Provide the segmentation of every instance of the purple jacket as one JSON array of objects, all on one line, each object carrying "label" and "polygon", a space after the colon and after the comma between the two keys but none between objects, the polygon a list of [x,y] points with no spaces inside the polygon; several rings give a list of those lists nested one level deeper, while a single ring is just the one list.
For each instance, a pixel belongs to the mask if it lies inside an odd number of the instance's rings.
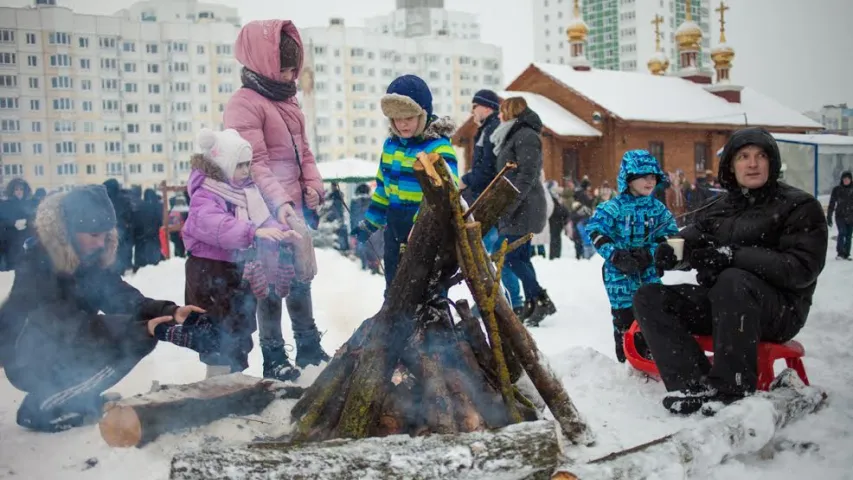
[{"label": "purple jacket", "polygon": [[201,187],[207,175],[198,169],[193,169],[189,177],[188,190],[190,197],[189,215],[182,229],[183,240],[186,248],[193,256],[222,261],[235,262],[238,251],[247,249],[253,245],[256,228],[251,222],[237,219],[234,212],[234,207],[217,194]]}]

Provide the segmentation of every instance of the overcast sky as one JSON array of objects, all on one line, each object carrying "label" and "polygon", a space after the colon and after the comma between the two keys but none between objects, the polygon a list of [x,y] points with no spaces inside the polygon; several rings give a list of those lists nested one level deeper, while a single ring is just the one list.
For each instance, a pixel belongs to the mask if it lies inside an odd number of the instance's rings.
[{"label": "overcast sky", "polygon": [[[733,83],[751,86],[799,111],[816,109],[825,104],[846,102],[853,107],[853,29],[849,26],[853,15],[853,0],[728,0],[731,10],[727,12],[727,41],[737,51],[731,76]],[[532,0],[446,0],[447,9],[472,12],[479,15],[483,41],[501,46],[504,52],[505,78],[507,84],[533,60]],[[244,21],[269,18],[292,19],[298,27],[326,25],[330,16],[343,17],[348,25],[361,26],[364,18],[390,12],[396,6],[393,0],[219,0],[217,2],[237,7]],[[133,0],[57,0],[61,4],[82,13],[109,14],[133,4]],[[31,4],[33,0],[0,0],[0,6],[18,6]],[[713,34],[712,45],[718,41],[718,34]],[[712,30],[719,30],[716,21]]]}]

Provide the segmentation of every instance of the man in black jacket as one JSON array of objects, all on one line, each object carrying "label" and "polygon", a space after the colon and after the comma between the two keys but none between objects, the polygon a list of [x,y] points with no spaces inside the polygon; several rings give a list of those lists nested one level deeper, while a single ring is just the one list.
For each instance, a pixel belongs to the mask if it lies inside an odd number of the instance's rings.
[{"label": "man in black jacket", "polygon": [[116,215],[104,186],[86,186],[47,197],[38,208],[35,220],[35,236],[27,241],[24,257],[17,269],[9,297],[0,308],[0,361],[10,382],[17,388],[28,393],[17,412],[18,425],[41,431],[59,431],[78,426],[99,418],[104,401],[102,393],[123,378],[139,361],[153,350],[159,338],[172,340],[182,336],[180,328],[168,328],[175,323],[183,323],[192,312],[204,312],[195,306],[179,307],[172,302],[149,299],[124,281],[111,267],[115,260],[117,246]]},{"label": "man in black jacket", "polygon": [[[699,285],[671,285],[651,284],[641,287],[634,297],[635,314],[669,394],[663,400],[663,405],[673,413],[689,414],[701,410],[712,415],[715,406],[731,403],[755,391],[757,382],[757,349],[759,341],[784,342],[793,338],[806,322],[819,274],[824,267],[828,240],[827,226],[821,205],[812,195],[780,182],[781,158],[776,142],[767,131],[755,127],[735,132],[724,147],[719,166],[719,182],[727,192],[709,202],[696,216],[695,222],[680,232],[685,242],[685,265],[678,265],[671,247],[662,243],[655,253],[655,264],[662,270],[684,267],[696,268]],[[714,361],[712,366],[695,340],[693,334],[714,336]]]},{"label": "man in black jacket", "polygon": [[853,174],[848,171],[844,171],[841,176],[840,184],[832,189],[827,214],[827,221],[830,228],[833,224],[833,213],[837,226],[838,235],[836,245],[837,259],[851,260],[851,237],[853,237]]},{"label": "man in black jacket", "polygon": [[493,91],[484,89],[477,92],[472,101],[472,115],[475,122],[479,127],[475,137],[475,144],[472,157],[472,163],[470,171],[461,177],[463,195],[467,202],[472,203],[485,189],[497,174],[496,165],[496,155],[494,151],[494,145],[490,138],[492,134],[500,123],[498,112],[500,105],[500,99]]}]

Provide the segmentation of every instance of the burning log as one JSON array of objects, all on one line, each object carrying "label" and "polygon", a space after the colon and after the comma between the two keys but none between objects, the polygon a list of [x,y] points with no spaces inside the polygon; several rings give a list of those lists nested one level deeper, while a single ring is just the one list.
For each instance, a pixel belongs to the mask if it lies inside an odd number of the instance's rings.
[{"label": "burning log", "polygon": [[273,478],[282,479],[353,480],[367,478],[470,479],[512,478],[547,479],[563,456],[559,433],[553,421],[538,421],[518,424],[495,431],[487,431],[453,435],[434,435],[412,439],[404,435],[356,440],[337,439],[320,443],[261,443],[242,448],[214,451],[204,451],[181,454],[172,459],[170,480],[264,479]]},{"label": "burning log", "polygon": [[672,477],[676,468],[682,469],[677,477],[690,478],[702,477],[705,470],[719,464],[727,458],[738,455],[757,453],[771,443],[776,432],[788,424],[822,407],[826,399],[826,393],[814,387],[806,387],[793,370],[787,369],[777,378],[768,393],[760,393],[722,410],[714,417],[704,420],[699,425],[592,461],[587,464],[560,468],[552,478],[570,480],[623,480],[655,477],[665,471]]},{"label": "burning log", "polygon": [[[539,417],[536,409],[511,383],[521,375],[524,356],[514,346],[530,347],[532,339],[526,343],[510,338],[517,333],[508,331],[501,326],[500,292],[492,272],[476,264],[489,261],[484,253],[481,237],[496,224],[501,212],[517,198],[518,190],[501,175],[465,215],[479,220],[469,224],[483,227],[467,233],[458,191],[447,165],[438,155],[420,154],[414,167],[424,198],[395,277],[386,294],[386,300],[378,314],[367,320],[336,354],[327,367],[292,410],[292,419],[296,424],[294,440],[298,442],[348,438],[355,439],[406,433],[411,436],[460,433],[504,426]],[[478,289],[477,303],[492,299],[480,308],[487,320],[488,343],[477,320],[468,319],[458,326],[453,323],[448,302],[441,294],[445,282],[456,274],[460,264],[469,287]],[[481,337],[472,337],[476,325]],[[479,250],[471,250],[471,243],[479,244]]]},{"label": "burning log", "polygon": [[109,405],[99,425],[101,435],[107,444],[113,447],[138,447],[150,442],[163,434],[201,425],[232,415],[249,415],[261,412],[278,396],[276,390],[283,385],[279,382],[268,381],[239,374],[232,374],[211,378],[194,384],[165,386],[156,391],[131,397]]}]

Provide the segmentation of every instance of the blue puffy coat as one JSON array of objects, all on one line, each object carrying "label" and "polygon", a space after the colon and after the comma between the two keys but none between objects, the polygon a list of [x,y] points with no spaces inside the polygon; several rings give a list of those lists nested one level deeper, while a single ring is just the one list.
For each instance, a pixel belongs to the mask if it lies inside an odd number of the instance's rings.
[{"label": "blue puffy coat", "polygon": [[678,232],[675,219],[663,203],[652,196],[635,196],[628,192],[628,176],[653,174],[658,177],[658,182],[666,181],[656,159],[646,150],[634,150],[624,153],[618,178],[618,195],[611,200],[599,205],[586,227],[596,251],[605,259],[603,273],[605,285],[612,309],[631,308],[634,294],[643,283],[661,283],[653,264],[639,274],[627,275],[615,268],[610,261],[614,250],[644,247],[649,248],[653,256],[658,244],[664,241],[666,237]]}]

